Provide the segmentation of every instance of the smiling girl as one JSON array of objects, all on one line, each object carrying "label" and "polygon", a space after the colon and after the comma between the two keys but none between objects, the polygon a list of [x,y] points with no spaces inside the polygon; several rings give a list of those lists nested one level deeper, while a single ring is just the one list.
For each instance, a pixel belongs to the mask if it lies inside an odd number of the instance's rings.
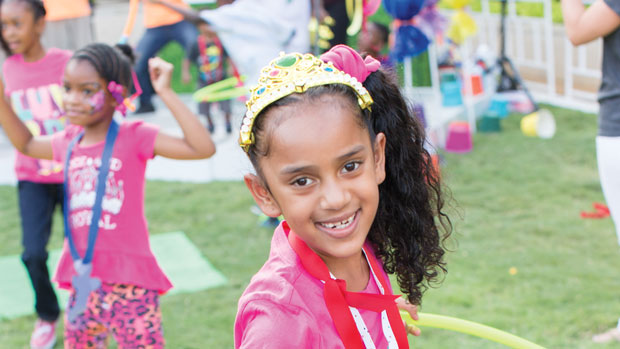
[{"label": "smiling girl", "polygon": [[[45,27],[45,9],[42,2],[37,0],[3,0],[0,10],[0,17],[2,28],[0,43],[8,58],[4,62],[2,67],[5,89],[4,98],[8,99],[13,110],[35,135],[50,135],[65,128],[65,120],[61,113],[60,86],[65,65],[71,56],[71,52],[53,48],[46,49],[41,43],[40,39]],[[22,260],[27,270],[34,290],[37,319],[30,343],[32,348],[51,348],[55,342],[55,326],[59,313],[57,297],[52,287],[46,262],[48,255],[46,247],[51,233],[52,217],[56,207],[62,205],[62,164],[53,161],[36,159],[17,152],[15,166],[22,231],[22,243],[23,247]]]},{"label": "smiling girl", "polygon": [[[397,309],[406,309],[417,319],[416,307],[426,286],[444,270],[442,240],[449,234],[450,224],[442,209],[440,184],[424,146],[424,133],[391,77],[379,68],[380,63],[371,57],[364,59],[348,46],[338,45],[318,59],[310,54],[290,54],[279,57],[262,70],[258,85],[252,92],[240,134],[240,143],[250,159],[257,173],[245,175],[245,181],[256,202],[267,215],[276,217],[282,214],[286,220],[274,231],[269,259],[251,281],[240,300],[235,325],[235,347],[240,348],[408,348],[407,332],[418,335],[419,329],[404,326]],[[407,300],[394,295],[387,273],[394,273]],[[447,229],[443,239],[439,229],[443,225]]]},{"label": "smiling girl", "polygon": [[105,344],[108,333],[112,332],[120,347],[133,348],[146,346],[160,348],[164,345],[159,296],[173,286],[159,267],[149,247],[147,223],[144,214],[144,200],[145,170],[147,161],[157,155],[177,159],[198,159],[210,157],[216,151],[209,134],[194,114],[187,108],[170,87],[172,65],[156,57],[149,62],[150,77],[155,90],[170,110],[183,131],[183,136],[172,136],[160,131],[157,126],[138,121],[117,121],[114,117],[115,111],[126,112],[126,97],[132,83],[131,61],[123,54],[131,52],[126,46],[114,48],[104,44],[91,44],[77,51],[67,64],[64,75],[62,98],[67,119],[72,125],[52,136],[34,136],[4,101],[0,102],[0,122],[13,144],[20,152],[36,158],[53,159],[65,164],[65,243],[54,279],[60,287],[72,290],[65,318],[65,348],[99,347]]}]

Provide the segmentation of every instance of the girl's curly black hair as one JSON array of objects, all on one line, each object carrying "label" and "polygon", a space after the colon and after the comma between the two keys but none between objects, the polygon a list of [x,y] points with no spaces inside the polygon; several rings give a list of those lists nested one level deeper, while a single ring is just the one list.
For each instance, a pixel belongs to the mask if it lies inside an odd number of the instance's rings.
[{"label": "girl's curly black hair", "polygon": [[[5,3],[7,3],[10,1],[18,1],[26,3],[32,11],[34,22],[38,21],[41,18],[45,17],[46,13],[46,10],[44,6],[43,1],[39,0],[0,0],[0,6]],[[0,46],[5,53],[7,57],[13,54],[8,45],[1,32],[0,33]]]},{"label": "girl's curly black hair", "polygon": [[357,103],[357,96],[351,88],[341,83],[314,87],[301,94],[292,94],[273,103],[262,111],[259,117],[255,118],[253,129],[255,141],[248,150],[248,156],[261,179],[259,159],[269,154],[269,142],[265,141],[270,128],[267,122],[270,109],[303,101],[315,101],[323,95],[339,95],[347,99],[360,118],[360,125],[368,130],[373,145],[376,133],[384,133],[386,137],[385,160],[386,179],[379,186],[379,206],[368,236],[369,241],[374,245],[377,256],[382,259],[386,272],[396,274],[401,290],[412,304],[420,304],[423,292],[431,285],[439,281],[439,276],[447,271],[444,259],[444,242],[452,231],[451,221],[443,210],[444,202],[439,175],[434,169],[431,156],[425,148],[425,131],[402,95],[393,73],[381,69],[370,74],[363,84],[373,98],[372,111],[361,110]]}]

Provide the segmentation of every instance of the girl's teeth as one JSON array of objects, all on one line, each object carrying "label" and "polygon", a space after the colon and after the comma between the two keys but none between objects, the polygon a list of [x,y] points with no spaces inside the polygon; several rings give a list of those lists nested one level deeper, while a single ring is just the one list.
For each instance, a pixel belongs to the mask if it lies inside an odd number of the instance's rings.
[{"label": "girl's teeth", "polygon": [[335,223],[319,223],[323,226],[330,229],[341,229],[345,228],[352,222],[354,217],[355,217],[355,214],[343,221]]}]

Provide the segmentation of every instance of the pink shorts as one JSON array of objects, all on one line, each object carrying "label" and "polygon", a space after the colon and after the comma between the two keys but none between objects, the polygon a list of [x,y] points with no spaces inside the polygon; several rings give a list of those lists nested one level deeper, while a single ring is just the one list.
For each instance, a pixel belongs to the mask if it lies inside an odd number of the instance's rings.
[{"label": "pink shorts", "polygon": [[[164,348],[164,343],[161,311],[159,305],[159,295],[157,291],[126,284],[108,284],[104,283],[101,287],[90,294],[86,311],[72,323],[69,322],[65,312],[64,348],[96,348],[107,347],[107,338],[110,331],[118,344],[118,348]],[[72,291],[68,304],[73,304],[75,295]]]}]

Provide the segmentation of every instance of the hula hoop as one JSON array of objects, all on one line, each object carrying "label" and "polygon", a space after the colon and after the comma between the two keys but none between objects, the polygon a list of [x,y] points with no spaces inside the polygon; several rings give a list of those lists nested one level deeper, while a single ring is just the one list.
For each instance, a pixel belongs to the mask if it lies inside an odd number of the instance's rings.
[{"label": "hula hoop", "polygon": [[240,79],[234,76],[208,85],[196,91],[191,97],[197,102],[213,102],[236,98],[244,95],[248,93],[248,88],[243,86],[237,86],[240,80],[245,82],[245,75],[241,75]]},{"label": "hula hoop", "polygon": [[[351,12],[348,11],[346,12],[353,13],[352,19],[350,15],[351,23],[349,27],[348,27],[346,31],[349,36],[353,36],[359,32],[362,26],[363,20],[363,0],[355,0],[355,5]],[[353,7],[353,0],[348,0],[347,5],[350,5]],[[347,6],[347,10],[349,7]]]},{"label": "hula hoop", "polygon": [[401,311],[401,317],[409,324],[420,326],[438,328],[459,332],[482,338],[502,344],[512,348],[522,348],[545,349],[543,347],[517,336],[498,329],[470,321],[452,317],[426,313],[418,313],[419,319],[418,321],[413,320],[408,312]]}]

